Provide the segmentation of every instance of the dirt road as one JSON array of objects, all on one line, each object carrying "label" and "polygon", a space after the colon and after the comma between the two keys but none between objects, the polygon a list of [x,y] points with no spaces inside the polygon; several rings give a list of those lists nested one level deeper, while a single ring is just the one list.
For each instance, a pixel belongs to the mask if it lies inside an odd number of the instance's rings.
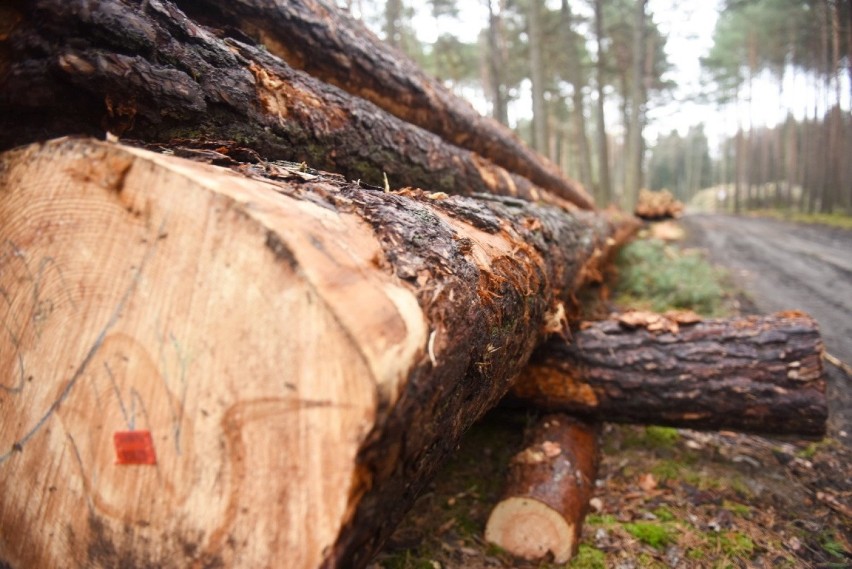
[{"label": "dirt road", "polygon": [[[685,216],[682,221],[689,234],[691,243],[707,249],[711,260],[730,269],[736,282],[751,298],[758,311],[765,313],[794,309],[805,311],[814,317],[819,323],[827,351],[848,364],[852,364],[852,231],[820,226],[795,224],[770,219],[701,214]],[[848,445],[852,444],[852,378],[830,364],[825,364],[829,373],[830,432]]]}]

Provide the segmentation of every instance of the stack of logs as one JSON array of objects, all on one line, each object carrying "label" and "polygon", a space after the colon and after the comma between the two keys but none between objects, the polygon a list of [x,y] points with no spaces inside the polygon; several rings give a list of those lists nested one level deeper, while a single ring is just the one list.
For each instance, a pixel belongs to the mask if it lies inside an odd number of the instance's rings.
[{"label": "stack of logs", "polygon": [[0,7],[0,167],[0,529],[0,566],[364,567],[471,424],[504,398],[550,411],[515,461],[506,501],[497,506],[485,536],[524,556],[570,557],[592,487],[597,453],[595,430],[572,417],[820,435],[826,416],[817,327],[805,315],[704,322],[690,316],[629,315],[582,326],[577,293],[602,281],[613,252],[636,230],[635,218],[597,211],[585,190],[495,122],[484,119],[326,0],[145,0],[30,0]]},{"label": "stack of logs", "polygon": [[637,203],[633,211],[637,217],[647,220],[658,220],[676,218],[680,216],[684,210],[684,204],[675,198],[669,190],[653,191],[644,188],[639,191]]}]

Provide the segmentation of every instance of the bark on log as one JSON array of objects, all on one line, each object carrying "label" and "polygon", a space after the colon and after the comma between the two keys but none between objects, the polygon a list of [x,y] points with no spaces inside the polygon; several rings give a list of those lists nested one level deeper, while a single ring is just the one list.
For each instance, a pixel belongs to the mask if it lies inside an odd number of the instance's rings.
[{"label": "bark on log", "polygon": [[565,177],[555,165],[525,145],[505,126],[492,119],[483,117],[468,103],[456,96],[439,81],[429,76],[407,57],[378,39],[360,22],[325,0],[293,0],[286,2],[271,0],[242,0],[238,2],[227,0],[177,0],[193,17],[217,27],[233,26],[261,42],[272,52],[292,65],[373,103],[400,118],[437,134],[451,143],[474,152],[583,208],[593,209],[593,200],[580,184]]},{"label": "bark on log", "polygon": [[415,186],[452,194],[493,193],[568,205],[520,176],[506,171],[474,153],[449,144],[436,135],[395,118],[374,105],[294,69],[267,52],[232,39],[221,40],[190,20],[169,1],[103,0],[38,0],[10,5],[5,13],[10,27],[0,35],[0,149],[61,135],[82,134],[100,137],[108,130],[118,135],[150,141],[167,141],[173,138],[234,140],[258,150],[265,158],[302,162],[376,185],[383,185],[385,172],[393,187]]},{"label": "bark on log", "polygon": [[803,313],[789,312],[769,316],[706,321],[651,332],[643,326],[632,327],[616,320],[599,322],[575,333],[571,342],[551,340],[540,347],[514,385],[512,396],[528,404],[608,421],[659,424],[700,429],[730,429],[756,433],[822,436],[826,430],[827,408],[822,363],[823,347],[816,322]]},{"label": "bark on log", "polygon": [[[89,140],[62,139],[0,155],[0,520],[0,567],[363,567],[473,421],[498,402],[534,348],[607,246],[613,227],[600,213],[574,212],[507,198],[441,198],[419,191],[385,192],[271,163],[241,165],[242,174],[144,150]],[[276,182],[244,176],[274,175]]]},{"label": "bark on log", "polygon": [[597,474],[598,452],[597,433],[595,428],[562,414],[553,414],[542,417],[527,435],[527,447],[512,459],[503,498],[493,509],[486,526],[485,539],[519,557],[530,560],[542,559],[550,553],[555,563],[567,563],[576,552],[584,520],[593,491]]}]

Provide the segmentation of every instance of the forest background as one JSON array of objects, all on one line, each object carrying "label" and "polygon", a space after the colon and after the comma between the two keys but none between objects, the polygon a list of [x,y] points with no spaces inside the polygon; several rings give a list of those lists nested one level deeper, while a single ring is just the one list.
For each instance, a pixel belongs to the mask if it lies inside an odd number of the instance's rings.
[{"label": "forest background", "polygon": [[669,0],[357,0],[337,0],[340,5],[365,21],[379,36],[408,55],[484,113],[513,128],[521,138],[587,187],[600,205],[614,204],[632,210],[640,188],[669,189],[680,199],[714,211],[766,210],[852,214],[852,0],[722,0],[704,3]]}]

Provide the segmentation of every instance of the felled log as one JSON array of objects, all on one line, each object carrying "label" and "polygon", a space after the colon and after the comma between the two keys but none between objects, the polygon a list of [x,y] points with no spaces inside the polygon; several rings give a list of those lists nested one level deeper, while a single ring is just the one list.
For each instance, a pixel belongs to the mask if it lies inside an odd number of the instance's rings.
[{"label": "felled log", "polygon": [[484,532],[486,540],[519,557],[530,560],[539,560],[551,554],[554,563],[567,563],[576,552],[584,520],[593,491],[597,474],[598,452],[597,433],[595,428],[563,414],[551,414],[540,419],[528,432],[526,448],[512,458],[503,497],[492,510]]},{"label": "felled log", "polygon": [[184,139],[235,140],[258,151],[263,157],[301,162],[376,185],[415,186],[453,194],[490,193],[565,204],[521,176],[510,173],[476,154],[444,142],[440,137],[394,117],[370,103],[294,69],[266,51],[233,39],[221,40],[196,24],[168,0],[131,0],[38,0],[4,7],[8,28],[0,37],[0,149],[61,135],[80,134],[103,137],[104,132],[151,142]]},{"label": "felled log", "polygon": [[604,216],[504,198],[447,197],[418,191],[386,192],[271,162],[236,166],[237,172],[112,143],[64,138],[0,155],[0,497],[0,565],[7,567],[364,567],[467,428],[498,402],[545,333],[560,329],[572,296],[611,242],[614,226]]},{"label": "felled log", "polygon": [[507,128],[496,121],[483,117],[468,103],[456,96],[439,81],[429,76],[407,57],[378,39],[361,23],[325,0],[299,0],[284,2],[272,0],[243,0],[239,2],[224,0],[178,0],[178,4],[199,20],[217,27],[233,26],[261,42],[272,52],[292,65],[373,103],[400,118],[437,134],[447,141],[478,154],[583,208],[593,208],[592,199],[580,184],[565,177],[554,164],[525,145]]},{"label": "felled log", "polygon": [[628,313],[616,319],[593,323],[574,333],[572,341],[551,340],[539,347],[513,387],[512,397],[545,409],[558,410],[607,421],[659,424],[700,429],[729,429],[757,433],[820,436],[826,432],[827,407],[822,362],[823,346],[816,321],[803,313],[789,312],[770,316],[698,321],[693,316],[679,323],[677,313],[670,318],[646,313]]},{"label": "felled log", "polygon": [[669,219],[678,217],[683,213],[684,205],[681,201],[677,200],[669,190],[653,191],[644,188],[640,190],[634,213],[637,217],[648,220],[656,220]]}]

